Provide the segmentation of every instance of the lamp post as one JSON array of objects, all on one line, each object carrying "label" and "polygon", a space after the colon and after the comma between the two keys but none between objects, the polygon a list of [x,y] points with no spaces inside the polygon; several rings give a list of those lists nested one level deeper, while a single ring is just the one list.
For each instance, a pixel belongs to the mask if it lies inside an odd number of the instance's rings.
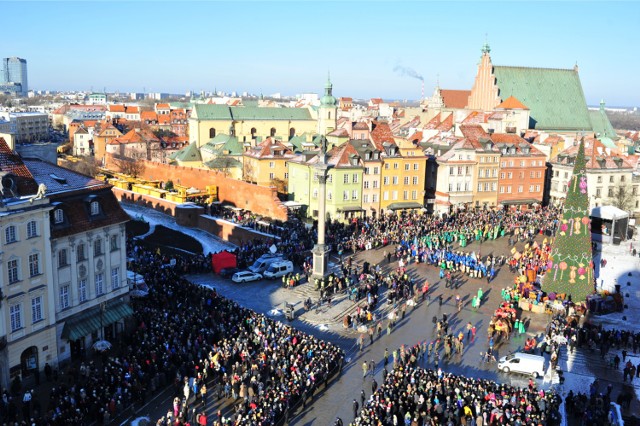
[{"label": "lamp post", "polygon": [[103,316],[106,309],[106,302],[101,302],[100,305],[100,319],[101,329],[100,327],[101,333],[100,331],[101,340],[104,340],[104,335]]},{"label": "lamp post", "polygon": [[313,269],[312,278],[322,280],[328,275],[327,268],[327,255],[328,251],[325,242],[326,201],[326,187],[327,173],[331,166],[327,164],[326,153],[326,147],[327,141],[323,135],[321,142],[319,157],[319,161],[313,167],[318,176],[319,185],[318,198],[318,233],[317,242],[312,250],[313,256]]}]

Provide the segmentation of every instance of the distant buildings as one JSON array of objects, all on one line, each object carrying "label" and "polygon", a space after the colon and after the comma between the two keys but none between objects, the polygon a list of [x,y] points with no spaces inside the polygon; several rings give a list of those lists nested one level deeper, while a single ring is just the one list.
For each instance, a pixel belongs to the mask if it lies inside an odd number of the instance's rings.
[{"label": "distant buildings", "polygon": [[15,143],[23,143],[38,142],[39,140],[48,138],[49,132],[49,118],[47,114],[34,112],[0,112],[0,120],[3,119],[12,123],[11,127],[14,133],[14,137]]},{"label": "distant buildings", "polygon": [[28,92],[27,61],[24,59],[16,57],[2,58],[2,77],[0,81],[0,92],[8,92],[16,95],[17,96],[27,96]]}]

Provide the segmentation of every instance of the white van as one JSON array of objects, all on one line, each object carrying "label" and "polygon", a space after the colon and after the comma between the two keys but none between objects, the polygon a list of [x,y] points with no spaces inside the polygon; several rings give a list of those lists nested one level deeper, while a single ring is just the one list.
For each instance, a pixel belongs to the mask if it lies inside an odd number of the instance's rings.
[{"label": "white van", "polygon": [[257,259],[248,269],[252,272],[261,274],[265,272],[272,263],[276,262],[283,261],[282,255],[264,255]]},{"label": "white van", "polygon": [[532,376],[535,378],[543,376],[545,371],[545,358],[541,356],[518,352],[516,352],[501,358],[498,362],[498,369],[505,373],[513,372],[527,374]]},{"label": "white van", "polygon": [[291,261],[276,261],[278,262],[271,263],[263,275],[267,278],[276,278],[281,277],[290,273],[293,272],[293,265]]}]

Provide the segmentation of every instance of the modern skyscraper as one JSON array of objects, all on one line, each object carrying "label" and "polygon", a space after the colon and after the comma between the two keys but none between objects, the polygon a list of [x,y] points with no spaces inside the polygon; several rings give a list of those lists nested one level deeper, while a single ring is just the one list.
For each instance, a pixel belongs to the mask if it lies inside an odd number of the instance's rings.
[{"label": "modern skyscraper", "polygon": [[2,58],[2,83],[13,83],[21,85],[21,89],[20,94],[26,96],[28,92],[27,67],[27,61],[24,59],[16,57]]}]

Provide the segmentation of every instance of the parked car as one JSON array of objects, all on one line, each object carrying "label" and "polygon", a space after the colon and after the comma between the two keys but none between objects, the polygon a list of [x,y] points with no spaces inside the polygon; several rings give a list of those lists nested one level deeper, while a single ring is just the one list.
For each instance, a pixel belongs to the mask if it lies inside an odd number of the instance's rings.
[{"label": "parked car", "polygon": [[281,277],[290,273],[293,272],[293,263],[290,261],[278,261],[270,264],[266,271],[264,273],[265,278],[276,278]]},{"label": "parked car", "polygon": [[242,272],[237,272],[233,275],[232,280],[237,283],[252,281],[258,280],[262,279],[262,275],[258,273],[256,273],[249,271],[240,271]]},{"label": "parked car", "polygon": [[219,273],[220,276],[224,278],[230,278],[237,272],[239,272],[239,269],[235,267],[229,267],[225,268],[222,268]]},{"label": "parked car", "polygon": [[520,352],[516,352],[501,358],[498,362],[498,369],[506,374],[512,372],[519,373],[528,374],[535,378],[543,376],[545,371],[545,357]]}]

